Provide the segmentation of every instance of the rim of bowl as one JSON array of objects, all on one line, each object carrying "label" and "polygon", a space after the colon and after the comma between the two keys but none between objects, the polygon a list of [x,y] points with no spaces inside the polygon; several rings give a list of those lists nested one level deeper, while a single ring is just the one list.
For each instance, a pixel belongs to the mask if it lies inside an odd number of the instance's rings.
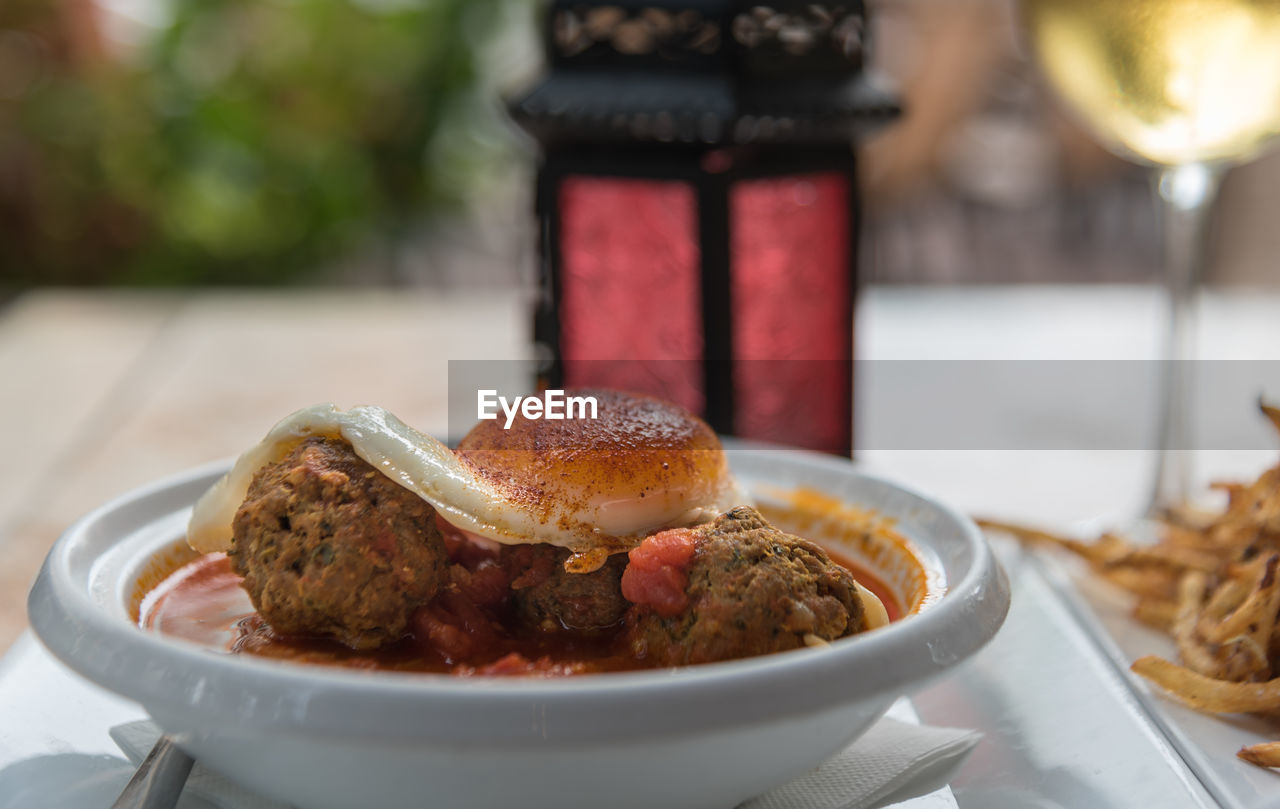
[{"label": "rim of bowl", "polygon": [[[747,448],[738,443],[729,457],[767,453],[775,462],[821,468],[890,491],[942,516],[963,539],[971,562],[960,578],[948,574],[947,593],[929,608],[876,631],[840,640],[823,649],[806,649],[696,666],[551,678],[461,678],[446,674],[362,671],[236,656],[147,631],[100,610],[91,591],[72,574],[84,542],[112,518],[139,509],[121,538],[185,508],[230,466],[228,461],[206,464],[124,493],[77,521],[54,544],[29,594],[28,613],[34,633],[66,666],[113,692],[141,703],[153,716],[199,717],[199,729],[248,734],[263,731],[356,738],[520,745],[529,741],[578,743],[621,738],[679,735],[806,714],[876,696],[898,696],[925,683],[986,645],[1002,624],[1009,605],[1009,583],[978,527],[964,515],[905,486],[860,471],[850,461],[794,450]],[[912,539],[930,549],[927,539]]]}]

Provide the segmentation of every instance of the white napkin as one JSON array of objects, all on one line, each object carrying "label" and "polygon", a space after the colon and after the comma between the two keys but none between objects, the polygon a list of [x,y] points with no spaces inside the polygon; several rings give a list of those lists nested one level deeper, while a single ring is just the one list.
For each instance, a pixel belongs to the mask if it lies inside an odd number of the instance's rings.
[{"label": "white napkin", "polygon": [[[978,731],[922,726],[886,716],[855,742],[816,769],[783,786],[741,804],[739,809],[867,809],[926,794],[942,787],[981,737]],[[183,792],[203,799],[222,809],[291,809],[285,805],[257,796],[197,762]],[[151,721],[143,720],[116,726],[109,733],[132,763],[140,763],[161,733]],[[904,712],[896,710],[890,713],[912,717],[908,704]]]},{"label": "white napkin", "polygon": [[849,746],[814,770],[784,785],[743,803],[738,809],[870,809],[928,794],[944,786],[982,736],[977,731],[919,725],[886,716]]}]

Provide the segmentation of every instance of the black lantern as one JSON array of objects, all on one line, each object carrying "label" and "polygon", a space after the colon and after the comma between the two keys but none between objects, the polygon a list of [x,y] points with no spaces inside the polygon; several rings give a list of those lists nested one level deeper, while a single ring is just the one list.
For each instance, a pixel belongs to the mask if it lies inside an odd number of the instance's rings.
[{"label": "black lantern", "polygon": [[851,449],[853,308],[856,279],[858,212],[854,140],[897,114],[896,101],[862,74],[866,24],[862,2],[776,2],[767,6],[727,0],[692,2],[554,2],[548,8],[545,37],[550,73],[532,91],[510,104],[513,116],[544,148],[537,189],[543,284],[535,337],[549,352],[543,383],[551,387],[601,385],[655,392],[701,413],[722,433],[847,454]]}]

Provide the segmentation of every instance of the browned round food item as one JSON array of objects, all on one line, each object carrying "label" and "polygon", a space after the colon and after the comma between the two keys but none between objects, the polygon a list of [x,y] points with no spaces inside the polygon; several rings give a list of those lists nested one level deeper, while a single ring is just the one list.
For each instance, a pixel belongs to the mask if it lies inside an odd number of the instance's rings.
[{"label": "browned round food item", "polygon": [[247,497],[235,515],[230,556],[257,611],[276,632],[287,635],[330,636],[355,649],[370,649],[402,637],[412,612],[435,595],[446,579],[448,559],[432,508],[418,496],[400,486],[360,459],[344,441],[311,437],[280,462],[263,467],[253,478]]},{"label": "browned round food item", "polygon": [[589,522],[598,529],[597,546],[615,550],[622,546],[608,544],[611,537],[640,536],[659,527],[707,520],[734,504],[725,501],[734,494],[733,484],[719,439],[705,422],[675,404],[647,396],[615,390],[566,390],[566,396],[596,398],[597,418],[549,419],[516,417],[508,430],[503,420],[481,420],[460,442],[455,453],[517,504],[534,512],[543,522],[569,528],[568,516]]},{"label": "browned round food item", "polygon": [[635,654],[663,665],[684,665],[733,659],[799,648],[817,641],[830,641],[859,632],[864,628],[863,606],[851,572],[832,561],[819,546],[771,527],[752,507],[738,507],[709,524],[694,529],[692,557],[684,567],[686,604],[681,611],[666,618],[650,604],[637,604],[628,615],[628,639]]},{"label": "browned round food item", "polygon": [[626,554],[612,555],[602,567],[589,573],[573,573],[565,570],[564,563],[570,554],[568,550],[544,544],[520,546],[507,546],[502,549],[502,562],[511,580],[511,598],[517,615],[524,624],[546,631],[568,631],[594,633],[619,625],[630,605],[622,596],[620,580],[627,563]]}]

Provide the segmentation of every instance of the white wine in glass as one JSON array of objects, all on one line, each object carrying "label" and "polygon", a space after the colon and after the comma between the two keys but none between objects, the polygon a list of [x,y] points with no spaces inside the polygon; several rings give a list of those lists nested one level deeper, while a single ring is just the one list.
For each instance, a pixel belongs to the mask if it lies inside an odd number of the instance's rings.
[{"label": "white wine in glass", "polygon": [[1280,132],[1280,0],[1024,0],[1025,23],[1034,41],[1041,66],[1055,87],[1106,144],[1121,154],[1159,165],[1242,161],[1256,154],[1269,138]]},{"label": "white wine in glass", "polygon": [[1021,0],[1024,23],[1046,77],[1106,147],[1125,158],[1156,166],[1155,188],[1162,205],[1165,271],[1170,303],[1169,331],[1165,349],[1158,464],[1148,514],[1155,515],[1187,499],[1190,482],[1185,453],[1190,447],[1189,401],[1193,388],[1190,361],[1194,359],[1193,307],[1205,256],[1205,226],[1224,168],[1255,156],[1280,132],[1280,0]]}]

